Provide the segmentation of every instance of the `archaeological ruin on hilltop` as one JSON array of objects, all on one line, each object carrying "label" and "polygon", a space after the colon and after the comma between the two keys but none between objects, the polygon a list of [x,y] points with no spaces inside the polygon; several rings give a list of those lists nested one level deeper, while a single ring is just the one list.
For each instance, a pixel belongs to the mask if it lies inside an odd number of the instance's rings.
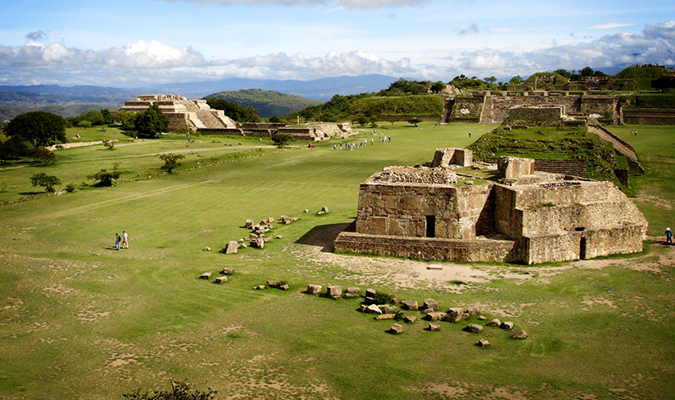
[{"label": "archaeological ruin on hilltop", "polygon": [[413,167],[389,167],[373,175],[360,185],[357,219],[351,227],[340,234],[334,242],[334,251],[349,253],[368,253],[434,260],[522,262],[528,264],[591,258],[605,255],[640,252],[648,227],[647,220],[627,196],[611,182],[600,182],[573,176],[535,171],[535,160],[510,157],[500,157],[498,164],[490,167],[500,178],[496,181],[480,181],[477,177],[461,172],[473,165],[473,153],[467,149],[445,148],[437,149],[432,162]]},{"label": "archaeological ruin on hilltop", "polygon": [[323,123],[305,124],[301,126],[289,126],[283,123],[239,123],[226,116],[222,110],[213,109],[208,105],[206,100],[190,100],[182,96],[161,94],[144,95],[125,102],[121,110],[134,113],[146,111],[150,105],[156,104],[169,119],[169,131],[178,131],[182,124],[203,135],[235,135],[255,137],[269,137],[279,133],[291,134],[296,140],[310,141],[327,140],[334,136],[345,137],[357,133],[352,131],[349,123]]},{"label": "archaeological ruin on hilltop", "polygon": [[539,120],[538,125],[585,125],[594,123],[611,124],[636,124],[675,125],[675,109],[639,108],[628,108],[631,104],[626,101],[622,103],[619,96],[598,93],[594,94],[581,93],[540,91],[526,92],[501,92],[495,93],[487,92],[474,92],[469,96],[450,96],[445,101],[442,123],[472,123],[501,124],[508,120],[510,124],[517,124],[519,120]]}]

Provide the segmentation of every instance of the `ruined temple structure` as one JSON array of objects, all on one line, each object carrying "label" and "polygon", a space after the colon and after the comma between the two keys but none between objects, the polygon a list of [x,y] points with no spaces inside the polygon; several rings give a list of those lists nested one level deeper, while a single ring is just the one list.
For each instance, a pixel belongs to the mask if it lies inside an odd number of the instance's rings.
[{"label": "ruined temple structure", "polygon": [[187,98],[175,95],[156,94],[154,95],[144,95],[125,102],[121,110],[134,113],[146,111],[150,105],[157,104],[163,114],[169,118],[170,123],[168,129],[171,131],[177,131],[180,126],[184,124],[194,130],[203,129],[229,129],[236,128],[237,125],[235,121],[225,115],[222,110],[211,109],[205,100],[188,100]]},{"label": "ruined temple structure", "polygon": [[539,120],[539,124],[558,125],[572,125],[601,123],[607,125],[634,124],[675,125],[675,109],[631,108],[630,100],[622,103],[619,96],[611,95],[606,92],[551,92],[547,91],[497,92],[474,92],[469,96],[451,96],[446,98],[441,123],[472,123],[501,124],[508,120],[513,124],[518,124],[517,120]]},{"label": "ruined temple structure", "polygon": [[535,171],[534,159],[503,157],[492,168],[497,180],[482,180],[461,171],[471,172],[472,152],[466,149],[438,148],[432,162],[413,167],[389,167],[373,175],[360,185],[357,219],[351,227],[341,233],[334,242],[334,251],[349,253],[368,253],[434,260],[519,262],[527,264],[592,258],[606,255],[641,252],[648,226],[646,219],[633,203],[612,182],[600,182],[573,176]]}]

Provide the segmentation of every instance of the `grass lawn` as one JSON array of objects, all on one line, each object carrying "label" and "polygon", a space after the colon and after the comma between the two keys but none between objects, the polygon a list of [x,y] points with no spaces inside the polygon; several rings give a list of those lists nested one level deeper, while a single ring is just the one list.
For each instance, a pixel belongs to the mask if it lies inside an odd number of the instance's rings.
[{"label": "grass lawn", "polygon": [[[57,151],[56,165],[44,167],[22,164],[0,166],[0,178],[11,182],[0,201],[21,201],[0,206],[0,399],[117,399],[137,389],[168,390],[170,379],[187,379],[199,389],[217,389],[217,398],[318,399],[470,399],[670,398],[675,390],[675,317],[673,288],[675,249],[654,243],[641,255],[534,266],[476,263],[443,263],[443,271],[426,270],[426,263],[406,259],[333,254],[327,250],[337,230],[356,217],[359,183],[386,166],[419,164],[431,160],[437,147],[466,147],[495,125],[436,125],[423,122],[418,129],[406,124],[382,125],[373,136],[368,128],[350,143],[367,138],[368,144],[353,151],[332,149],[340,140],[319,143],[312,150],[297,141],[288,149],[277,149],[264,139],[199,137],[190,145],[183,136],[168,136],[157,140],[118,142],[112,150],[97,146]],[[331,299],[301,293],[310,284],[371,288],[411,300],[437,299],[441,308],[479,306],[486,321],[474,317],[468,322],[484,324],[495,317],[529,333],[527,340],[513,340],[510,332],[486,325],[481,335],[464,332],[465,323],[440,322],[442,330],[432,333],[418,311],[403,312],[419,318],[399,335],[385,333],[393,323],[357,311],[359,299]],[[675,222],[671,206],[674,127],[640,127],[638,136],[629,136],[634,127],[609,127],[634,145],[648,174],[632,178],[640,193],[635,201],[650,221],[652,235],[662,235],[661,225]],[[302,218],[288,226],[273,222],[272,240],[262,249],[247,248],[229,256],[218,252],[229,241],[249,236],[243,222],[282,215]],[[39,189],[30,186],[29,176],[40,171],[78,185],[77,192],[36,198]],[[81,186],[87,175],[116,166],[124,172],[116,188]],[[180,151],[187,156],[175,174],[164,174],[157,154]],[[114,251],[114,233],[130,232],[130,250]],[[286,280],[291,290],[252,290],[268,280]],[[236,270],[227,283],[217,284],[213,280],[225,266]],[[491,343],[486,347],[474,346],[482,337]],[[378,142],[379,135],[391,136],[391,142]],[[205,271],[213,274],[210,280],[198,279]],[[323,206],[331,212],[317,215]]]}]

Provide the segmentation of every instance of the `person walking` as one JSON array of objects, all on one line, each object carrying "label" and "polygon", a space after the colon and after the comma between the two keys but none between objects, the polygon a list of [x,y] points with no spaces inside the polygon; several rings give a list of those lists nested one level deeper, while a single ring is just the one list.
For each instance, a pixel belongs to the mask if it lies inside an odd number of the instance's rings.
[{"label": "person walking", "polygon": [[117,232],[115,235],[115,246],[116,250],[120,250],[120,246],[121,238],[119,234]]},{"label": "person walking", "polygon": [[673,244],[673,233],[672,231],[668,226],[665,232],[666,238],[666,243],[669,244]]},{"label": "person walking", "polygon": [[122,243],[122,248],[127,249],[129,248],[129,244],[128,235],[125,230],[124,232],[123,230]]}]

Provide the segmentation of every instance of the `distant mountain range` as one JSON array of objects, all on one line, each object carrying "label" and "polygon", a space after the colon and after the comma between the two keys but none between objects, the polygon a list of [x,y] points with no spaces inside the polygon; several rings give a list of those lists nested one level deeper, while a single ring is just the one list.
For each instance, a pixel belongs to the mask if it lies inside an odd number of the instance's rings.
[{"label": "distant mountain range", "polygon": [[63,87],[58,85],[0,86],[0,120],[8,120],[21,113],[32,110],[41,109],[65,116],[76,116],[87,109],[96,108],[118,109],[123,102],[143,94],[174,94],[193,99],[200,99],[210,94],[245,89],[258,89],[294,95],[322,102],[327,101],[336,94],[343,95],[376,92],[386,88],[398,78],[374,74],[373,75],[347,76],[319,79],[310,81],[288,80],[261,80],[241,78],[233,78],[215,81],[164,84],[135,88],[120,88],[93,86],[83,86]]}]

